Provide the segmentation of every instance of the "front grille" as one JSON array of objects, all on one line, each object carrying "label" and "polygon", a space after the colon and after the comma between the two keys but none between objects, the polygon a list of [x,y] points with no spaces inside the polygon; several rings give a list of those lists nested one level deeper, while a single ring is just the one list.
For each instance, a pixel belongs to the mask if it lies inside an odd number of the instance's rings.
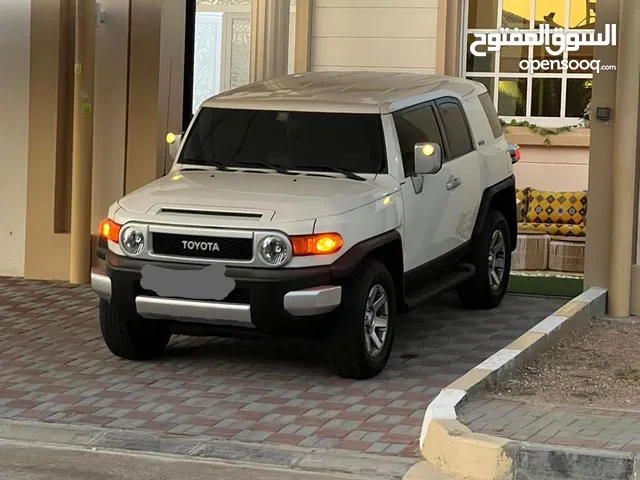
[{"label": "front grille", "polygon": [[249,238],[235,238],[185,235],[161,233],[152,233],[152,246],[154,254],[168,255],[195,258],[204,258],[228,260],[251,260],[253,257],[253,239]]}]

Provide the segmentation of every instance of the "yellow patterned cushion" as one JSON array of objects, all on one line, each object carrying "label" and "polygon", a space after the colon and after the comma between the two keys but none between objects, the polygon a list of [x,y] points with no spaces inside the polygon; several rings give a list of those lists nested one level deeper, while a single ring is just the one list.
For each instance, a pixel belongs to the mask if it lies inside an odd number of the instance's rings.
[{"label": "yellow patterned cushion", "polygon": [[528,208],[528,196],[530,191],[530,187],[527,187],[523,189],[516,189],[516,201],[520,201],[518,206],[517,217],[517,222],[524,222]]},{"label": "yellow patterned cushion", "polygon": [[556,192],[542,191],[533,189],[529,192],[528,199],[528,209],[526,217],[526,223],[546,224],[577,225],[584,226],[585,222],[587,206],[587,196],[586,192]]},{"label": "yellow patterned cushion", "polygon": [[566,237],[586,237],[586,226],[584,225],[561,224],[553,223],[539,223],[523,222],[518,224],[518,231],[525,233],[531,232],[534,233],[545,233],[551,235]]}]

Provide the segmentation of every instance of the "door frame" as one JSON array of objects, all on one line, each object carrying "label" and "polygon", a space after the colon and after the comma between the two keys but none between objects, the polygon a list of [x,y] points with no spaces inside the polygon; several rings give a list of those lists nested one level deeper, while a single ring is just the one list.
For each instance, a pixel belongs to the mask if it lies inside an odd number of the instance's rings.
[{"label": "door frame", "polygon": [[195,57],[195,38],[196,16],[196,0],[186,0],[185,31],[184,54],[183,87],[182,131],[186,131],[192,118]]}]

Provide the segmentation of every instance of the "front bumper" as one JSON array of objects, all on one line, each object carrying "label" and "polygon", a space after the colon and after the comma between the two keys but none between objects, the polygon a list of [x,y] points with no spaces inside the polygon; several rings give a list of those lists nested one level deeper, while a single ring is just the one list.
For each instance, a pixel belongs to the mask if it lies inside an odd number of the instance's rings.
[{"label": "front bumper", "polygon": [[[225,276],[235,279],[236,289],[223,301],[205,301],[158,297],[155,293],[143,290],[140,285],[142,267],[150,261],[114,255],[104,242],[98,244],[98,257],[105,261],[107,268],[97,268],[92,271],[91,278],[92,287],[99,297],[109,301],[111,305],[123,310],[137,313],[144,318],[203,324],[215,326],[227,325],[231,326],[254,327],[264,330],[296,329],[306,323],[299,319],[311,319],[315,316],[330,312],[339,306],[342,300],[342,284],[356,269],[367,254],[388,244],[401,241],[399,234],[394,230],[359,243],[350,249],[331,265],[295,269],[289,268],[276,269],[227,266]],[[174,269],[201,269],[207,265],[153,262],[156,266]]]},{"label": "front bumper", "polygon": [[[267,311],[273,313],[283,312],[292,317],[309,317],[332,312],[342,301],[342,287],[338,285],[320,285],[286,291],[292,279],[281,281],[239,280],[240,284],[246,287],[248,282],[255,289],[271,291],[271,295],[256,295],[257,300],[245,303],[218,301],[208,301],[171,298],[163,298],[139,292],[139,274],[132,271],[124,271],[113,267],[108,264],[106,268],[93,268],[91,274],[91,286],[99,297],[108,301],[113,301],[125,306],[129,303],[141,317],[149,319],[168,320],[222,326],[256,327],[255,314],[252,310]],[[116,288],[122,298],[114,298],[113,282],[119,279],[127,279],[122,283],[129,285],[129,288]],[[278,302],[278,291],[282,296]]]}]

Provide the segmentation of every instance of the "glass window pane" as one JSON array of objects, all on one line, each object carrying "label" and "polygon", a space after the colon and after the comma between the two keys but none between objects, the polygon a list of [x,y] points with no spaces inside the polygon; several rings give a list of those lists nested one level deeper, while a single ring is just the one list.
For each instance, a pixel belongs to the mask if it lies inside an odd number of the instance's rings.
[{"label": "glass window pane", "polygon": [[586,107],[592,95],[592,79],[567,79],[567,89],[566,108],[565,117],[581,117],[584,115]]},{"label": "glass window pane", "polygon": [[559,117],[561,110],[562,79],[557,78],[534,78],[532,85],[532,101],[531,116],[538,117]]},{"label": "glass window pane", "polygon": [[500,66],[499,68],[500,72],[511,73],[519,73],[524,71],[520,67],[520,61],[528,59],[528,51],[529,47],[525,46],[506,46],[501,48],[500,53]]},{"label": "glass window pane", "polygon": [[530,29],[531,5],[531,0],[503,0],[502,15],[502,26],[506,28],[507,27],[511,29],[517,28],[522,29]]},{"label": "glass window pane", "polygon": [[569,23],[569,29],[595,29],[596,13],[596,8],[597,0],[570,0]]},{"label": "glass window pane", "polygon": [[571,73],[592,74],[590,63],[594,56],[594,46],[582,46],[576,51],[568,51],[569,68],[567,72]]},{"label": "glass window pane", "polygon": [[549,61],[548,65],[549,69],[548,70],[538,71],[541,73],[562,73],[562,66],[561,62],[563,59],[563,55],[552,55],[548,53],[545,46],[533,46],[533,59],[540,61]]},{"label": "glass window pane", "polygon": [[551,29],[556,28],[566,28],[566,13],[565,11],[566,5],[564,0],[536,0],[535,7],[535,16],[534,20],[536,29],[541,25],[549,24]]},{"label": "glass window pane", "polygon": [[502,126],[499,118],[495,109],[493,102],[488,93],[484,93],[479,96],[479,100],[482,106],[495,138],[499,138],[503,134],[502,130]]},{"label": "glass window pane", "polygon": [[527,78],[500,78],[498,88],[499,93],[498,104],[498,114],[501,116],[526,116],[527,86]]},{"label": "glass window pane", "polygon": [[211,165],[215,162],[227,164],[234,162],[258,166],[264,163],[271,163],[288,169],[321,170],[329,166],[342,168],[360,173],[379,173],[387,166],[382,136],[380,115],[368,114],[306,112],[212,108],[201,109],[193,124],[179,159],[179,163]]},{"label": "glass window pane", "polygon": [[429,142],[437,143],[442,147],[444,147],[442,138],[433,107],[427,106],[422,108],[394,114],[394,119],[402,156],[405,176],[407,177],[415,173],[414,147],[416,143]]},{"label": "glass window pane", "polygon": [[498,0],[469,0],[468,15],[468,20],[467,24],[469,29],[492,30],[496,30],[498,23]]},{"label": "glass window pane", "polygon": [[465,154],[473,150],[473,144],[468,130],[464,112],[460,106],[456,103],[447,101],[439,104],[439,108],[446,133],[451,158],[456,158]]},{"label": "glass window pane", "polygon": [[480,52],[487,53],[484,57],[472,55],[470,49],[471,45],[475,40],[474,34],[469,34],[467,40],[467,57],[466,72],[493,72],[495,69],[495,56],[496,52],[487,52],[487,46],[477,46],[477,51]]},{"label": "glass window pane", "polygon": [[481,83],[486,87],[489,95],[492,101],[493,101],[494,97],[494,91],[495,79],[492,77],[475,77],[467,76],[467,79]]}]

